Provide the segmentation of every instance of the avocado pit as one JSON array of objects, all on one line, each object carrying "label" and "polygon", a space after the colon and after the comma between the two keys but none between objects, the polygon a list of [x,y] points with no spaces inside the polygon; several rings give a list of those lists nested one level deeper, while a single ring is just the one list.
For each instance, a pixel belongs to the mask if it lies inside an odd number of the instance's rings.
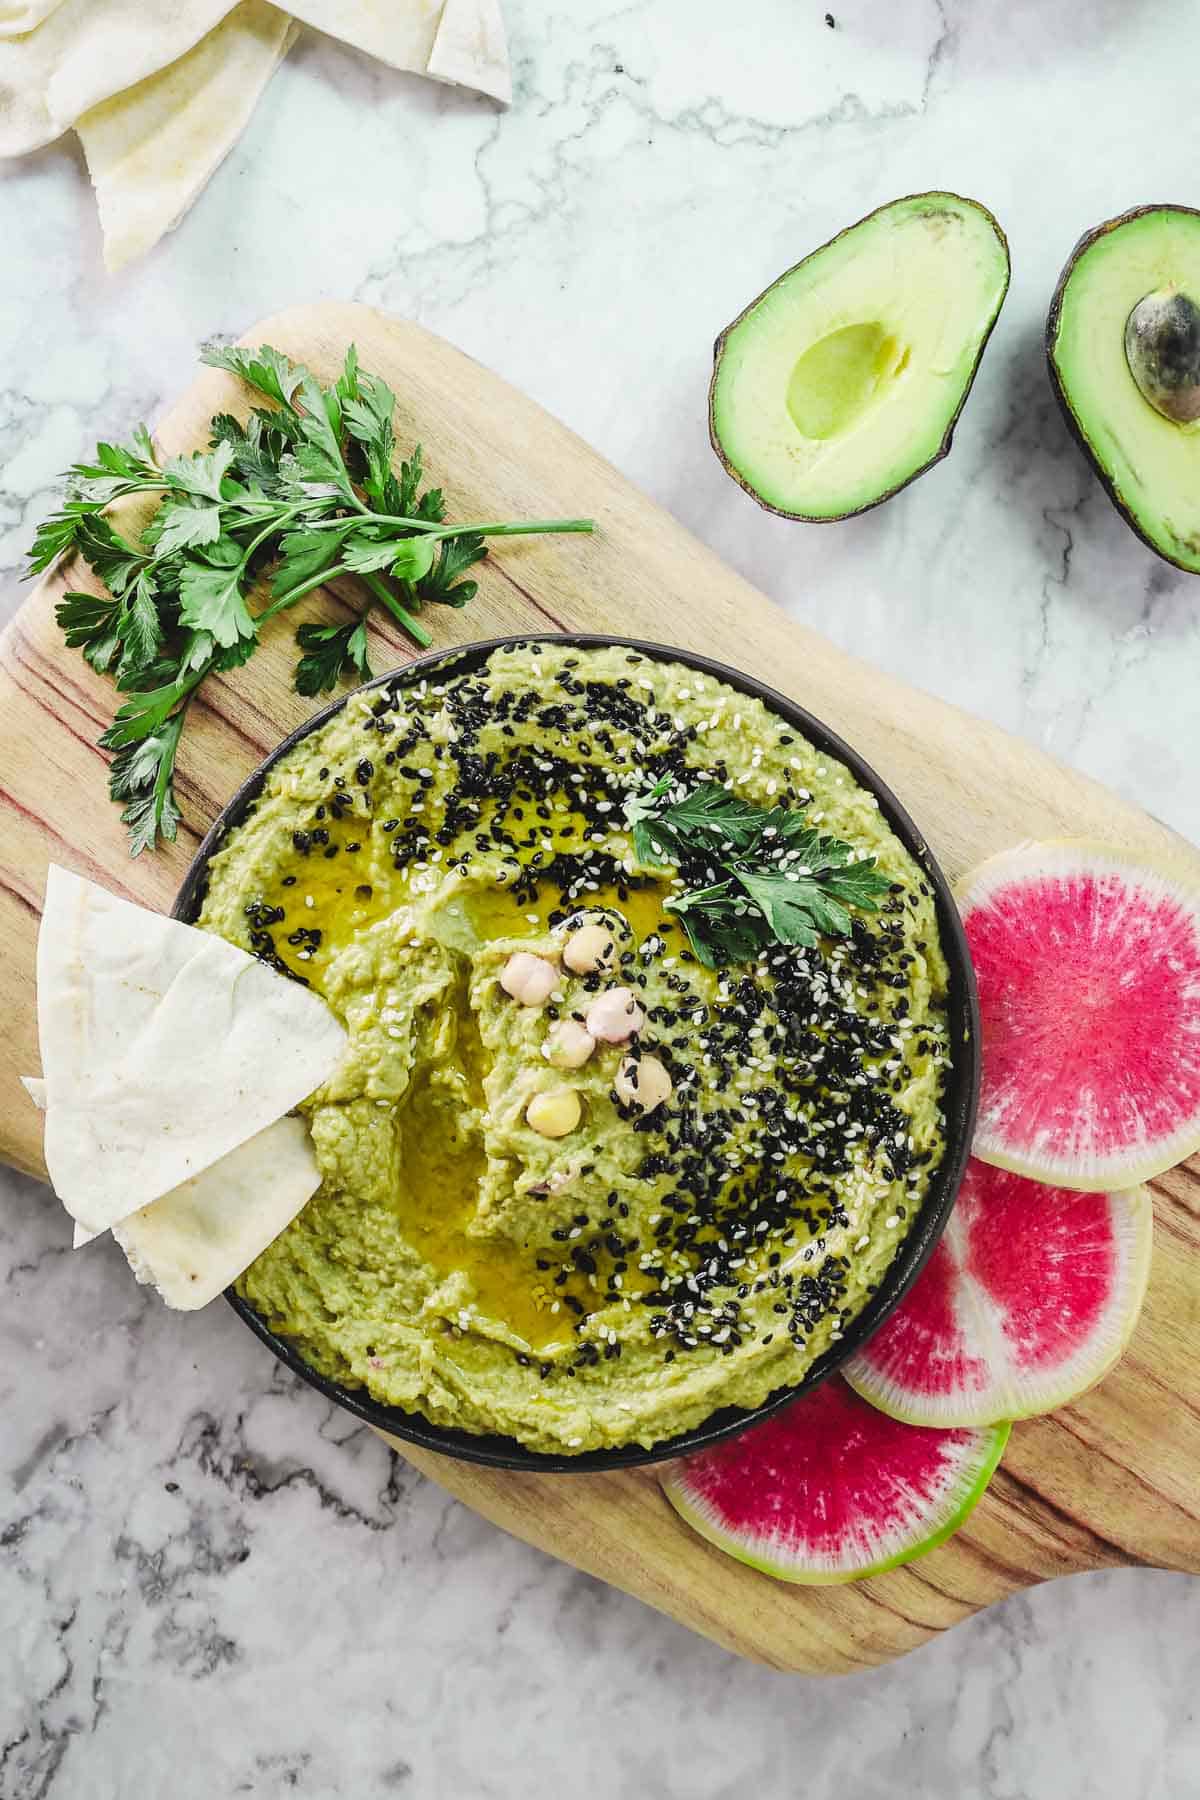
[{"label": "avocado pit", "polygon": [[1143,397],[1160,415],[1178,425],[1190,425],[1200,418],[1200,308],[1187,294],[1172,286],[1146,294],[1132,309],[1125,324],[1125,352],[1131,374]]}]

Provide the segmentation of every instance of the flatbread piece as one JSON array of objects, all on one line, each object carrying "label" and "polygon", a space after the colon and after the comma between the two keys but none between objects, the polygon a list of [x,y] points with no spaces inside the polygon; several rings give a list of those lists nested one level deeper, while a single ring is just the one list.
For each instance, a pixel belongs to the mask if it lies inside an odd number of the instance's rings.
[{"label": "flatbread piece", "polygon": [[426,66],[429,75],[442,81],[467,87],[486,94],[507,105],[512,101],[512,80],[505,28],[498,0],[446,0],[437,32]]},{"label": "flatbread piece", "polygon": [[[113,1232],[139,1282],[153,1284],[167,1304],[182,1310],[196,1310],[224,1291],[293,1220],[319,1185],[320,1174],[309,1133],[301,1119],[289,1115],[279,1120],[205,1170],[114,1227]],[[38,1109],[46,1111],[46,1081],[25,1075],[20,1080]],[[74,1221],[73,1248],[78,1249],[99,1235]]]},{"label": "flatbread piece", "polygon": [[319,1185],[320,1174],[309,1133],[303,1119],[290,1116],[279,1119],[200,1174],[113,1227],[113,1233],[139,1282],[153,1285],[168,1306],[183,1310],[198,1310],[224,1291],[293,1220]]},{"label": "flatbread piece", "polygon": [[0,37],[21,36],[39,26],[63,0],[0,0]]},{"label": "flatbread piece", "polygon": [[262,93],[298,30],[286,14],[264,0],[243,0],[220,24],[179,60],[81,116],[76,123],[95,191],[103,232],[105,265],[112,273],[144,253],[178,224],[242,133]]},{"label": "flatbread piece", "polygon": [[[20,1076],[20,1080],[36,1108],[45,1113],[47,1105],[46,1082],[42,1077]],[[72,1248],[77,1249],[94,1240],[100,1233],[88,1230],[76,1220],[73,1226]]]},{"label": "flatbread piece", "polygon": [[93,1233],[111,1227],[209,1167],[297,1105],[329,1078],[345,1047],[344,1029],[320,998],[222,939],[127,902],[54,865],[50,866],[37,958],[39,1035],[47,1096],[45,1158],[54,1189],[71,1215]]},{"label": "flatbread piece", "polygon": [[0,157],[20,156],[53,141],[88,110],[179,59],[214,28],[231,8],[234,0],[63,0],[37,28],[20,37],[0,39]]}]

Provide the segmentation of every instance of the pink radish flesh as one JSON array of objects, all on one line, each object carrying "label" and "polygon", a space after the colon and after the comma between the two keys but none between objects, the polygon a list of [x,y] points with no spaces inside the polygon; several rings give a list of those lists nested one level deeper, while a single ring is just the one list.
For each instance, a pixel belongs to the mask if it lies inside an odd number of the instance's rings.
[{"label": "pink radish flesh", "polygon": [[941,1541],[960,1524],[986,1485],[1003,1449],[1007,1426],[988,1431],[924,1429],[898,1423],[864,1403],[836,1376],[773,1417],[736,1438],[674,1466],[663,1484],[669,1498],[689,1523],[725,1551],[782,1578],[817,1585],[845,1581],[907,1561]]},{"label": "pink radish flesh", "polygon": [[1101,846],[1067,843],[1028,847],[994,859],[966,880],[959,900],[980,990],[983,1080],[975,1151],[986,1160],[1044,1181],[1087,1189],[1124,1187],[1149,1179],[1200,1146],[1200,898],[1170,874],[1143,867]]},{"label": "pink radish flesh", "polygon": [[1144,1190],[1108,1195],[1049,1187],[972,1160],[943,1238],[901,1306],[846,1365],[847,1378],[863,1397],[900,1419],[924,1425],[978,1425],[1045,1412],[1074,1398],[1110,1368],[1128,1340],[1140,1308],[1150,1260],[1152,1207]]}]

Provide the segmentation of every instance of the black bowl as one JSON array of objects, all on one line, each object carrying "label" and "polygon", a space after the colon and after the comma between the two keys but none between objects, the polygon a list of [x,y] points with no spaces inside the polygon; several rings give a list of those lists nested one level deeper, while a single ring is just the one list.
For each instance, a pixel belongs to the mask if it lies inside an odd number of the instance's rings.
[{"label": "black bowl", "polygon": [[[593,1472],[665,1461],[709,1446],[772,1414],[819,1383],[868,1339],[907,1292],[942,1232],[954,1202],[970,1150],[979,1090],[979,1032],[978,999],[968,946],[947,881],[907,812],[861,757],[826,726],[788,698],[725,664],[664,645],[599,635],[532,635],[480,641],[460,648],[431,652],[364,685],[368,688],[407,683],[448,668],[470,671],[498,647],[541,641],[590,648],[620,646],[655,660],[678,662],[716,678],[761,702],[851,771],[859,785],[876,795],[882,814],[921,867],[934,890],[941,940],[950,971],[951,1072],[946,1093],[946,1150],[918,1216],[873,1296],[836,1346],[814,1363],[800,1383],[777,1391],[755,1409],[724,1408],[698,1428],[646,1448],[633,1446],[568,1456],[532,1452],[512,1438],[437,1427],[422,1416],[381,1404],[318,1373],[230,1287],[225,1295],[239,1316],[287,1367],[355,1417],[425,1450],[492,1467],[543,1473]],[[199,915],[206,888],[208,864],[230,830],[244,820],[258,798],[267,771],[296,744],[331,718],[351,697],[348,693],[317,712],[287,737],[237,791],[202,841],[176,898],[172,916],[191,923]]]}]

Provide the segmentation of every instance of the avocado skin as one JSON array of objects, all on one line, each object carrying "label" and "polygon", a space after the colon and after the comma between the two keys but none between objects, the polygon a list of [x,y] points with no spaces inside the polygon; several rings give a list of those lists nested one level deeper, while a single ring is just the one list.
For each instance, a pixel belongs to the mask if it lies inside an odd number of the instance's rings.
[{"label": "avocado skin", "polygon": [[[834,524],[862,515],[887,501],[942,461],[952,448],[953,433],[975,382],[979,365],[1007,295],[1011,271],[1011,255],[1007,236],[992,212],[981,203],[945,188],[899,196],[887,201],[807,253],[763,288],[718,335],[713,349],[713,373],[709,385],[708,424],[710,444],[725,471],[762,509],[776,516],[803,523]],[[1003,293],[995,315],[979,341],[976,355],[957,407],[934,454],[914,472],[867,502],[841,513],[816,517],[781,508],[764,499],[727,460],[716,431],[713,411],[717,372],[728,336],[767,295],[813,257],[878,216],[903,202],[932,198],[935,194],[949,197],[975,209],[990,223],[1004,252],[1007,273]]]},{"label": "avocado skin", "polygon": [[1045,348],[1051,384],[1070,433],[1086,457],[1112,504],[1130,530],[1162,560],[1186,573],[1195,575],[1198,571],[1178,559],[1151,538],[1137,521],[1112,477],[1090,443],[1083,426],[1074,413],[1056,367],[1054,352],[1066,288],[1079,258],[1098,240],[1118,228],[1149,214],[1166,211],[1200,217],[1200,210],[1177,203],[1164,202],[1143,204],[1110,219],[1084,233],[1075,244],[1061,272],[1048,309],[1045,331]]}]

